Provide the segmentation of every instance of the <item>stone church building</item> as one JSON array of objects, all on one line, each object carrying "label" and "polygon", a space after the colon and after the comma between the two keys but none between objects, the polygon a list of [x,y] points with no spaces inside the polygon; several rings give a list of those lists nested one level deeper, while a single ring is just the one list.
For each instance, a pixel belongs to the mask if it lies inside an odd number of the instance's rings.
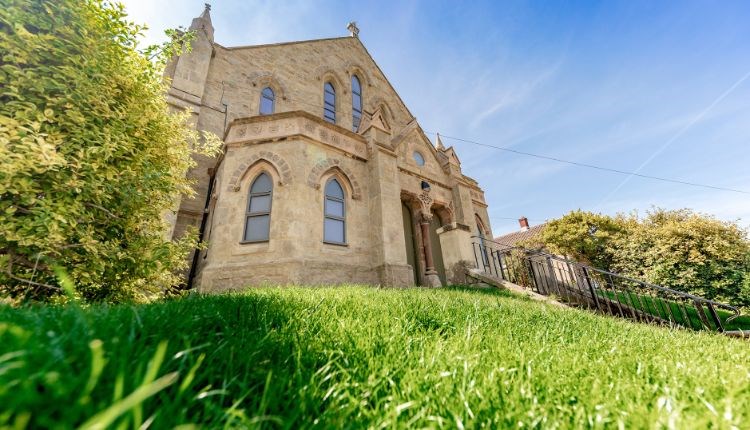
[{"label": "stone church building", "polygon": [[167,99],[174,108],[191,110],[196,128],[212,132],[224,139],[224,152],[218,159],[201,158],[189,175],[197,181],[197,197],[183,199],[173,219],[173,238],[183,234],[188,226],[196,226],[209,247],[193,255],[188,284],[202,291],[218,291],[262,284],[328,284],[357,283],[402,286],[414,285],[439,286],[463,281],[466,266],[474,264],[471,235],[492,237],[484,195],[477,182],[462,173],[460,159],[452,148],[446,148],[437,136],[434,146],[357,36],[359,31],[352,22],[346,37],[252,46],[224,47],[214,41],[209,5],[190,25],[197,32],[191,51],[173,60],[166,70],[171,82]]}]

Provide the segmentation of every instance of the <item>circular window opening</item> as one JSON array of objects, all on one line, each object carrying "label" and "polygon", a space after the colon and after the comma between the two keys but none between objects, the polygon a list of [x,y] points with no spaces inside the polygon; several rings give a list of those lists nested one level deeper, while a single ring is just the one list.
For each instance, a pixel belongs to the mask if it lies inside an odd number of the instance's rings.
[{"label": "circular window opening", "polygon": [[414,151],[413,154],[413,158],[418,166],[424,166],[425,162],[425,160],[423,156],[420,152],[416,151]]}]

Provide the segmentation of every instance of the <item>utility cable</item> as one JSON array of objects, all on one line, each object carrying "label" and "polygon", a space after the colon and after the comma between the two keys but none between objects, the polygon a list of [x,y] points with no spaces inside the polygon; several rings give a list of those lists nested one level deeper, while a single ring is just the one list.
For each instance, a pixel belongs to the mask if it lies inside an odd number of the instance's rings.
[{"label": "utility cable", "polygon": [[[732,192],[744,194],[750,194],[750,192],[742,190],[711,185],[674,179],[655,176],[606,167],[543,155],[518,150],[500,146],[493,145],[456,137],[440,134],[440,137],[485,147],[491,148],[516,154],[538,158],[577,166],[620,174],[673,183],[692,186]],[[425,131],[425,133],[436,135],[438,133]]]}]

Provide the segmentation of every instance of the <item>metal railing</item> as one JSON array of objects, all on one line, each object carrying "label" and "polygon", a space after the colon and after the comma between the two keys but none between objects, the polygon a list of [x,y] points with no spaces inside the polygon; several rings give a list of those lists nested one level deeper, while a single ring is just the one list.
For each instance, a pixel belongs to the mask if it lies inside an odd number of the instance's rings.
[{"label": "metal railing", "polygon": [[739,316],[739,310],[735,307],[683,292],[648,283],[572,261],[557,255],[515,247],[510,247],[488,239],[472,236],[476,266],[484,275],[528,288],[537,293],[555,298],[572,306],[583,307],[602,313],[644,322],[681,326],[696,330],[725,331],[726,323]]}]

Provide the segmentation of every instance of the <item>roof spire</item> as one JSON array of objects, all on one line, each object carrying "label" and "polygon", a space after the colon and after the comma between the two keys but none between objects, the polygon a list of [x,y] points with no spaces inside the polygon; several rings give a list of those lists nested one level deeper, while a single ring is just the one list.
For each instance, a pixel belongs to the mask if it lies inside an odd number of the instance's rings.
[{"label": "roof spire", "polygon": [[442,142],[439,133],[436,133],[437,136],[436,141],[436,145],[437,149],[443,151],[446,149]]},{"label": "roof spire", "polygon": [[199,17],[193,19],[189,30],[203,30],[206,34],[209,40],[213,41],[214,28],[213,27],[210,14],[211,6],[208,2],[203,5],[205,6],[204,10]]},{"label": "roof spire", "polygon": [[351,37],[358,37],[359,31],[360,31],[358,27],[357,26],[355,21],[351,21],[347,26],[347,30],[351,31],[350,32]]}]

